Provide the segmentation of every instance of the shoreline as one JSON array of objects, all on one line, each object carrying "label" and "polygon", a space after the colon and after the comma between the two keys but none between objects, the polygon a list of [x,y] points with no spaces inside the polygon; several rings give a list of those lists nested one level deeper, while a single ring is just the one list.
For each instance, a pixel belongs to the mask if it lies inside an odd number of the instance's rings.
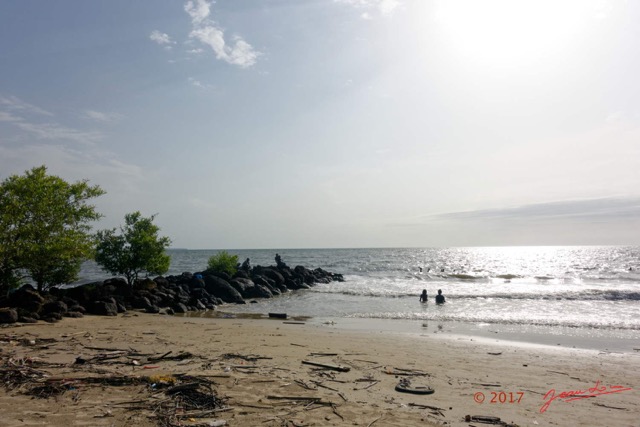
[{"label": "shoreline", "polygon": [[[0,408],[7,427],[35,425],[158,426],[152,411],[123,409],[126,401],[157,402],[164,394],[148,385],[96,387],[81,381],[71,382],[74,377],[119,375],[129,377],[186,375],[213,380],[216,393],[228,407],[210,417],[229,426],[256,425],[274,426],[348,425],[423,426],[446,422],[452,426],[468,426],[465,415],[498,417],[508,425],[636,425],[640,404],[636,388],[640,381],[640,356],[597,352],[588,350],[537,346],[507,346],[475,339],[471,341],[448,334],[412,335],[370,330],[361,331],[309,321],[289,323],[285,320],[162,316],[133,312],[113,317],[87,317],[57,322],[0,328],[0,354],[6,366],[7,360],[39,361],[38,369],[49,371],[53,378],[65,378],[73,387],[59,396],[39,400],[20,393],[28,387],[0,391]],[[407,372],[415,384],[425,383],[436,391],[431,395],[417,395],[397,392],[394,388]],[[572,401],[559,398],[561,392],[618,387],[625,391]],[[302,361],[349,367],[349,372],[338,372],[304,365]],[[114,358],[115,352],[127,350],[157,356],[153,359],[137,356]],[[184,419],[182,425],[204,425],[201,419]],[[177,355],[189,352],[189,358],[173,360],[165,355]],[[89,362],[78,365],[75,361],[80,356]],[[555,399],[548,394],[555,389]],[[546,411],[540,412],[547,401]]]},{"label": "shoreline", "polygon": [[[598,351],[631,354],[640,354],[640,338],[631,337],[631,332],[628,337],[608,337],[606,330],[597,330],[596,337],[593,330],[584,328],[554,327],[550,326],[489,324],[485,323],[468,323],[456,321],[433,321],[393,319],[338,317],[291,316],[292,320],[301,320],[316,325],[329,325],[334,328],[349,331],[379,331],[396,334],[403,334],[411,336],[444,336],[449,335],[460,338],[500,343],[500,342],[557,348],[593,350]],[[187,313],[181,316],[211,318],[230,316],[240,319],[263,319],[270,320],[267,313],[247,313],[224,310],[232,305],[224,305],[212,311]]]}]

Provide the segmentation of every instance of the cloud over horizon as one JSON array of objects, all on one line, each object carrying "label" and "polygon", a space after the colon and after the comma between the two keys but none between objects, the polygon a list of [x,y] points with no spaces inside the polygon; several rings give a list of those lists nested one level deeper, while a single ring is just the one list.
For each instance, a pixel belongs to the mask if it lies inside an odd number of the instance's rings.
[{"label": "cloud over horizon", "polygon": [[211,3],[205,0],[190,0],[185,4],[184,9],[191,18],[192,22],[192,29],[188,37],[196,40],[212,49],[218,59],[222,60],[230,64],[239,66],[241,68],[249,68],[255,64],[260,53],[256,50],[240,36],[232,36],[233,44],[228,44],[223,30],[209,18],[211,13]]},{"label": "cloud over horizon", "polygon": [[529,204],[515,207],[488,209],[482,209],[471,211],[452,212],[432,215],[423,218],[431,220],[458,221],[488,221],[497,220],[501,221],[512,220],[549,220],[564,219],[578,221],[584,221],[615,220],[640,218],[640,195],[630,197],[611,197],[590,199],[561,201]]}]

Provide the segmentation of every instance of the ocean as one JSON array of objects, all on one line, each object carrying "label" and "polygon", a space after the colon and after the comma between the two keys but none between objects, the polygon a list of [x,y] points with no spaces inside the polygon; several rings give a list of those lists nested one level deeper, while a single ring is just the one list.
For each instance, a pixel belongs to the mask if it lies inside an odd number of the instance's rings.
[{"label": "ocean", "polygon": [[[250,257],[252,265],[274,265],[276,251],[291,268],[299,265],[344,274],[345,281],[318,285],[309,290],[296,291],[276,298],[243,305],[224,305],[217,310],[230,316],[255,315],[275,312],[304,317],[308,322],[335,327],[382,330],[421,335],[444,332],[469,337],[508,340],[633,353],[640,347],[640,247],[632,246],[584,247],[488,247],[458,248],[314,249],[227,250],[239,256],[239,262]],[[176,250],[168,251],[172,258],[169,274],[200,271],[206,268],[207,260],[216,250]],[[97,280],[109,277],[92,262],[84,264],[81,274],[83,280]],[[436,305],[434,299],[439,288],[448,301],[443,305]],[[428,290],[429,302],[425,304],[418,302],[423,289]]]}]

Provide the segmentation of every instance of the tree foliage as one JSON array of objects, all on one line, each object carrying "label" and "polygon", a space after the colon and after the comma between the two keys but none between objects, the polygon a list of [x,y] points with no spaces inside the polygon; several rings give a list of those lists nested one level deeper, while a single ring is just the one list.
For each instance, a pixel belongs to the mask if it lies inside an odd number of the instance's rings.
[{"label": "tree foliage", "polygon": [[225,251],[220,251],[215,255],[211,256],[208,261],[208,269],[221,272],[225,272],[232,276],[237,272],[238,260],[238,255],[231,255]]},{"label": "tree foliage", "polygon": [[101,217],[93,205],[88,204],[89,200],[105,193],[99,186],[91,186],[84,180],[71,184],[59,177],[47,174],[47,169],[45,165],[31,169],[23,175],[12,175],[0,184],[0,291],[5,292],[13,286],[17,286],[27,274],[36,282],[39,291],[43,291],[56,284],[67,283],[77,279],[82,261],[91,258],[94,242],[92,237],[90,223]]},{"label": "tree foliage", "polygon": [[165,253],[166,248],[170,245],[170,238],[158,236],[160,228],[153,223],[155,215],[148,218],[143,217],[139,211],[125,215],[125,226],[120,228],[120,234],[117,234],[116,229],[98,231],[97,236],[97,244],[95,256],[96,262],[105,270],[113,274],[124,275],[129,285],[133,285],[141,273],[154,274],[162,274],[169,270],[170,256]]}]

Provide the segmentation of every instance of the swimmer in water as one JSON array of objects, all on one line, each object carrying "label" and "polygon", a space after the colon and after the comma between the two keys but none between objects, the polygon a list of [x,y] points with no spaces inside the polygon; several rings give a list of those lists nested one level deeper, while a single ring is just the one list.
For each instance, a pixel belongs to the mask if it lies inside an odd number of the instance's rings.
[{"label": "swimmer in water", "polygon": [[426,289],[423,289],[422,294],[420,296],[420,302],[423,303],[428,301],[427,293]]}]

